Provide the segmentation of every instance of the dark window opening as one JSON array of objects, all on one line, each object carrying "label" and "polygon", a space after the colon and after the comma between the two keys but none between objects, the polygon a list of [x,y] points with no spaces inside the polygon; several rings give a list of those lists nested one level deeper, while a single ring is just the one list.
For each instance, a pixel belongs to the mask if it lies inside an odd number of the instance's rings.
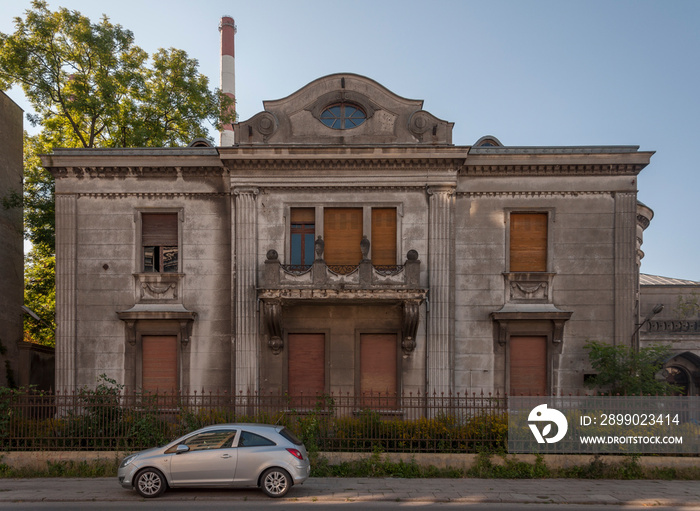
[{"label": "dark window opening", "polygon": [[142,213],[142,232],[143,272],[177,273],[179,268],[178,245],[178,213]]}]

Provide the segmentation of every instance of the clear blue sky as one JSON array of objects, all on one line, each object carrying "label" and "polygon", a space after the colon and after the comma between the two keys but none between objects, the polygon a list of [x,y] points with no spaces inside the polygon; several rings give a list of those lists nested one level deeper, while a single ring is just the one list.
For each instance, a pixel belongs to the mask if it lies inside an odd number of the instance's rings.
[{"label": "clear blue sky", "polygon": [[[700,281],[698,211],[697,199],[700,195],[699,159],[693,157],[700,129],[700,0],[474,1],[468,0],[396,1],[291,1],[287,0],[241,1],[122,0],[113,3],[90,0],[51,0],[48,7],[76,9],[96,21],[103,14],[135,33],[136,43],[150,53],[161,47],[181,47],[200,62],[200,70],[211,79],[212,88],[219,85],[219,19],[224,14],[233,16],[239,29],[236,38],[236,87],[239,116],[244,120],[262,110],[262,100],[283,98],[318,77],[337,72],[355,72],[370,77],[402,96],[424,100],[425,109],[443,119],[455,122],[453,143],[468,146],[485,134],[495,135],[506,145],[636,145],[657,152],[639,178],[639,199],[655,211],[655,217],[644,236],[642,272]],[[0,0],[0,32],[14,31],[13,19],[29,8],[29,0]],[[19,89],[8,93],[22,108],[28,108]]]}]

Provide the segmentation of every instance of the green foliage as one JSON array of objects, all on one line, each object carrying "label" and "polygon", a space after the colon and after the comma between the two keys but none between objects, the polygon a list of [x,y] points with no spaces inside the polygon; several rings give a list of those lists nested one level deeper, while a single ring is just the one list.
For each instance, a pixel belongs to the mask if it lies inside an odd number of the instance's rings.
[{"label": "green foliage", "polygon": [[30,252],[25,257],[25,279],[24,304],[41,319],[37,320],[26,313],[24,317],[24,341],[50,346],[55,346],[55,316],[56,302],[55,279],[55,257],[53,253],[46,245],[38,244],[33,246]]},{"label": "green foliage", "polygon": [[119,25],[112,24],[105,15],[97,24],[77,11],[61,8],[52,12],[45,1],[34,0],[23,18],[15,18],[15,33],[0,35],[0,89],[19,84],[37,113],[29,119],[33,124],[42,126],[46,139],[61,147],[111,147],[174,146],[188,143],[194,138],[208,135],[202,125],[206,121],[214,123],[231,122],[233,114],[220,114],[231,110],[232,104],[224,95],[209,90],[208,79],[197,71],[198,63],[181,50],[157,50],[149,66],[149,55],[134,43],[133,33]]},{"label": "green foliage", "polygon": [[482,414],[471,417],[461,418],[441,413],[431,418],[424,417],[414,420],[405,420],[391,417],[385,418],[378,412],[364,409],[358,416],[338,418],[334,422],[334,431],[333,450],[366,451],[378,447],[386,451],[411,452],[473,452],[484,449],[498,450],[504,449],[507,442],[507,433],[508,422],[506,414]]},{"label": "green foliage", "polygon": [[596,455],[590,463],[586,465],[580,465],[558,470],[556,475],[559,477],[583,479],[636,479],[651,478],[649,474],[656,474],[655,470],[649,470],[645,471],[640,464],[638,455],[630,455],[625,457],[623,461],[619,463],[609,462],[603,456]]},{"label": "green foliage", "polygon": [[550,477],[551,474],[541,455],[537,455],[535,461],[534,465],[518,460],[513,457],[509,457],[504,454],[499,455],[502,459],[501,463],[493,463],[491,454],[486,452],[480,452],[477,457],[476,463],[466,472],[467,477],[486,478],[524,479],[545,478]]},{"label": "green foliage", "polygon": [[19,84],[35,112],[28,120],[43,130],[36,136],[24,136],[24,190],[6,190],[0,200],[5,208],[24,208],[25,237],[35,247],[26,261],[26,304],[42,318],[43,323],[28,318],[25,323],[25,341],[54,346],[54,328],[55,296],[54,285],[55,217],[54,178],[41,164],[39,155],[50,153],[53,147],[153,147],[186,145],[196,138],[209,138],[205,125],[209,123],[218,128],[235,120],[233,100],[219,91],[210,91],[208,79],[198,71],[198,62],[183,51],[172,48],[155,52],[150,60],[148,54],[134,44],[133,32],[111,23],[105,15],[96,24],[77,11],[63,8],[51,12],[44,0],[34,0],[23,18],[14,18],[15,32],[10,34],[0,33],[0,90]]},{"label": "green foliage", "polygon": [[70,461],[47,462],[46,467],[42,469],[22,468],[13,468],[4,463],[0,463],[0,478],[33,478],[56,477],[78,477],[82,478],[93,477],[116,477],[120,459],[116,459],[111,461],[106,460],[89,462],[83,461],[80,462]]},{"label": "green foliage", "polygon": [[664,361],[668,359],[671,353],[669,347],[658,345],[647,346],[637,350],[628,346],[616,346],[595,341],[589,341],[584,346],[588,353],[590,362],[597,374],[586,385],[613,395],[669,395],[679,391],[679,388],[668,383],[664,380],[657,380],[656,375],[662,368]]},{"label": "green foliage", "polygon": [[320,457],[312,461],[311,470],[311,477],[387,477],[410,478],[459,478],[464,477],[464,473],[461,469],[449,468],[439,468],[432,466],[425,466],[418,464],[414,458],[407,462],[403,461],[393,462],[387,459],[379,449],[375,449],[370,456],[362,459],[333,465],[329,464],[327,459]]},{"label": "green foliage", "polygon": [[292,409],[291,414],[296,416],[296,424],[292,425],[287,425],[291,430],[296,432],[305,445],[308,451],[310,456],[314,456],[318,453],[322,440],[328,436],[328,428],[329,422],[325,417],[333,415],[335,406],[334,399],[329,395],[325,394],[317,397],[314,407],[311,411],[307,411],[300,413]]}]

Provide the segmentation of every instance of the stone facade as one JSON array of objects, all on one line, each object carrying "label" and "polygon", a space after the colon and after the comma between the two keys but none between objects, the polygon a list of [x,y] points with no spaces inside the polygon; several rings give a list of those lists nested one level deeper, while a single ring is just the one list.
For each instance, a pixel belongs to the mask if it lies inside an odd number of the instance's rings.
[{"label": "stone facade", "polygon": [[[662,376],[671,382],[682,387],[685,394],[700,396],[700,282],[641,274],[640,279],[640,298],[639,345],[643,347],[652,344],[659,344],[671,346],[672,356],[665,364]],[[654,309],[663,304],[663,309],[655,314]]]},{"label": "stone facade", "polygon": [[[20,379],[18,362],[19,358],[18,343],[23,341],[23,322],[22,311],[24,282],[23,277],[23,219],[21,207],[7,209],[0,205],[0,366],[0,386],[18,385]],[[23,170],[23,111],[6,94],[0,91],[0,199],[12,192],[22,194]]]},{"label": "stone facade", "polygon": [[[583,345],[589,338],[630,345],[637,321],[640,244],[636,177],[653,155],[632,146],[572,147],[506,147],[490,135],[469,146],[452,144],[452,125],[423,110],[422,101],[401,98],[365,76],[339,74],[320,78],[282,100],[264,102],[264,111],[235,125],[234,146],[161,149],[56,150],[42,160],[56,177],[58,311],[57,389],[91,384],[103,372],[135,389],[147,385],[155,361],[148,344],[168,335],[177,341],[174,372],[177,389],[282,392],[302,388],[354,394],[369,392],[483,393],[530,391],[522,383],[533,370],[539,392],[570,392],[582,389],[587,367]],[[158,216],[173,219],[168,250],[177,254],[168,271],[153,271],[149,221]]]}]

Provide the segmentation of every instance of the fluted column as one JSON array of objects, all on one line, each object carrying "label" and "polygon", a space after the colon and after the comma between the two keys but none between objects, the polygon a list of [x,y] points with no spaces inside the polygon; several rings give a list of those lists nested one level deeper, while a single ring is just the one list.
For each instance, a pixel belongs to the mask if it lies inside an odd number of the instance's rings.
[{"label": "fluted column", "polygon": [[453,390],[454,349],[454,224],[453,220],[454,200],[454,187],[449,185],[429,187],[427,191],[429,199],[428,254],[429,292],[430,309],[428,319],[427,358],[427,389],[429,393],[447,394]]},{"label": "fluted column", "polygon": [[615,198],[615,253],[614,257],[615,285],[615,344],[630,346],[635,328],[636,315],[635,308],[636,292],[638,275],[636,262],[637,252],[636,230],[637,226],[637,201],[635,193],[616,193]]},{"label": "fluted column", "polygon": [[235,324],[234,335],[235,371],[235,392],[256,392],[258,388],[258,361],[259,357],[258,324],[256,306],[256,264],[257,242],[257,221],[256,200],[258,188],[236,188],[234,192],[235,207],[234,216],[234,229],[235,239],[233,256],[235,276]]},{"label": "fluted column", "polygon": [[56,320],[57,324],[55,354],[55,382],[57,391],[72,391],[76,384],[76,282],[77,260],[77,195],[56,195],[55,203],[56,231],[55,235],[56,261]]}]

